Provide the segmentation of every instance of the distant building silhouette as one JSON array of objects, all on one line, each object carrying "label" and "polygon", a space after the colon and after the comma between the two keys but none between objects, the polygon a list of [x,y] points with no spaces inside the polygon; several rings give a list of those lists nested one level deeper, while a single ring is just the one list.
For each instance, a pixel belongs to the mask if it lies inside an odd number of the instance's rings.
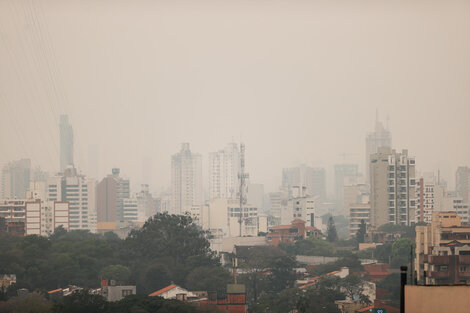
[{"label": "distant building silhouette", "polygon": [[71,125],[69,124],[68,115],[61,115],[60,118],[59,130],[60,134],[60,171],[62,172],[69,166],[74,164],[74,160],[73,156],[74,152],[73,144],[73,130]]},{"label": "distant building silhouette", "polygon": [[191,205],[199,205],[203,204],[203,193],[202,170],[202,158],[200,154],[192,153],[189,147],[189,143],[183,143],[180,152],[172,156],[171,161],[172,170],[171,168],[172,208],[172,214],[180,214],[190,210]]}]

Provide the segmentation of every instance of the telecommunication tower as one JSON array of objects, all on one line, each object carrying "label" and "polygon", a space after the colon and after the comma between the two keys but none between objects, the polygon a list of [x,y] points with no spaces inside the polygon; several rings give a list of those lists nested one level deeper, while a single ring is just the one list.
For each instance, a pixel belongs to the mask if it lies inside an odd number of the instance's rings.
[{"label": "telecommunication tower", "polygon": [[242,237],[242,233],[243,213],[243,204],[245,204],[246,200],[245,193],[244,195],[245,187],[245,180],[249,177],[248,173],[245,173],[245,145],[242,143],[240,143],[240,171],[238,175],[240,185],[239,186],[239,200],[240,204],[239,225],[239,236]]}]

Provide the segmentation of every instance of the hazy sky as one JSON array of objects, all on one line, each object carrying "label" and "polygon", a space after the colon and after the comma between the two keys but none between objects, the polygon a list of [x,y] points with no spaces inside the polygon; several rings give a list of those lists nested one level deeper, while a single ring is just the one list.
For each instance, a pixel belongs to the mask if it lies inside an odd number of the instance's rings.
[{"label": "hazy sky", "polygon": [[327,167],[330,172],[333,164],[343,161],[342,153],[350,154],[343,159],[363,166],[365,134],[373,128],[377,108],[383,120],[389,113],[394,149],[406,148],[416,157],[418,170],[431,171],[440,167],[444,176],[453,183],[456,166],[470,163],[470,1],[382,1],[378,0],[316,1],[239,1],[182,1],[88,0],[78,1],[0,0],[0,163],[29,156],[33,163],[51,171],[59,168],[58,128],[59,114],[68,113],[75,132],[75,154],[77,166],[86,172],[89,145],[99,145],[101,175],[117,167],[135,183],[142,181],[142,160],[151,160],[153,188],[169,186],[170,156],[179,150],[181,142],[190,142],[192,151],[201,153],[206,160],[209,152],[222,148],[228,142],[242,138],[246,145],[247,167],[253,182],[264,183],[267,191],[275,191],[280,183],[282,167],[304,164]]}]

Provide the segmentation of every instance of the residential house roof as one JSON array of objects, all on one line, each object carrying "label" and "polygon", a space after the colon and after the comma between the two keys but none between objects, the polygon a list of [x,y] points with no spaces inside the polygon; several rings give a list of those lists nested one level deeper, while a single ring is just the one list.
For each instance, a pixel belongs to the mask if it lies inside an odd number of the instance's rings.
[{"label": "residential house roof", "polygon": [[158,296],[178,286],[177,285],[173,284],[171,285],[170,285],[161,289],[150,294],[148,295],[151,296]]}]

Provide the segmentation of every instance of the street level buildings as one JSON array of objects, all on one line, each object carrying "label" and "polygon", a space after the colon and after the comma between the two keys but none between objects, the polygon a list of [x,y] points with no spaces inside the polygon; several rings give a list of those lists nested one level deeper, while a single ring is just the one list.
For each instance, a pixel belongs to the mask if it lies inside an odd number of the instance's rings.
[{"label": "street level buildings", "polygon": [[462,225],[461,218],[456,212],[434,212],[431,224],[424,226],[416,226],[416,255],[414,263],[417,280],[427,285],[441,285],[464,284],[470,284],[470,226],[466,226]]}]

